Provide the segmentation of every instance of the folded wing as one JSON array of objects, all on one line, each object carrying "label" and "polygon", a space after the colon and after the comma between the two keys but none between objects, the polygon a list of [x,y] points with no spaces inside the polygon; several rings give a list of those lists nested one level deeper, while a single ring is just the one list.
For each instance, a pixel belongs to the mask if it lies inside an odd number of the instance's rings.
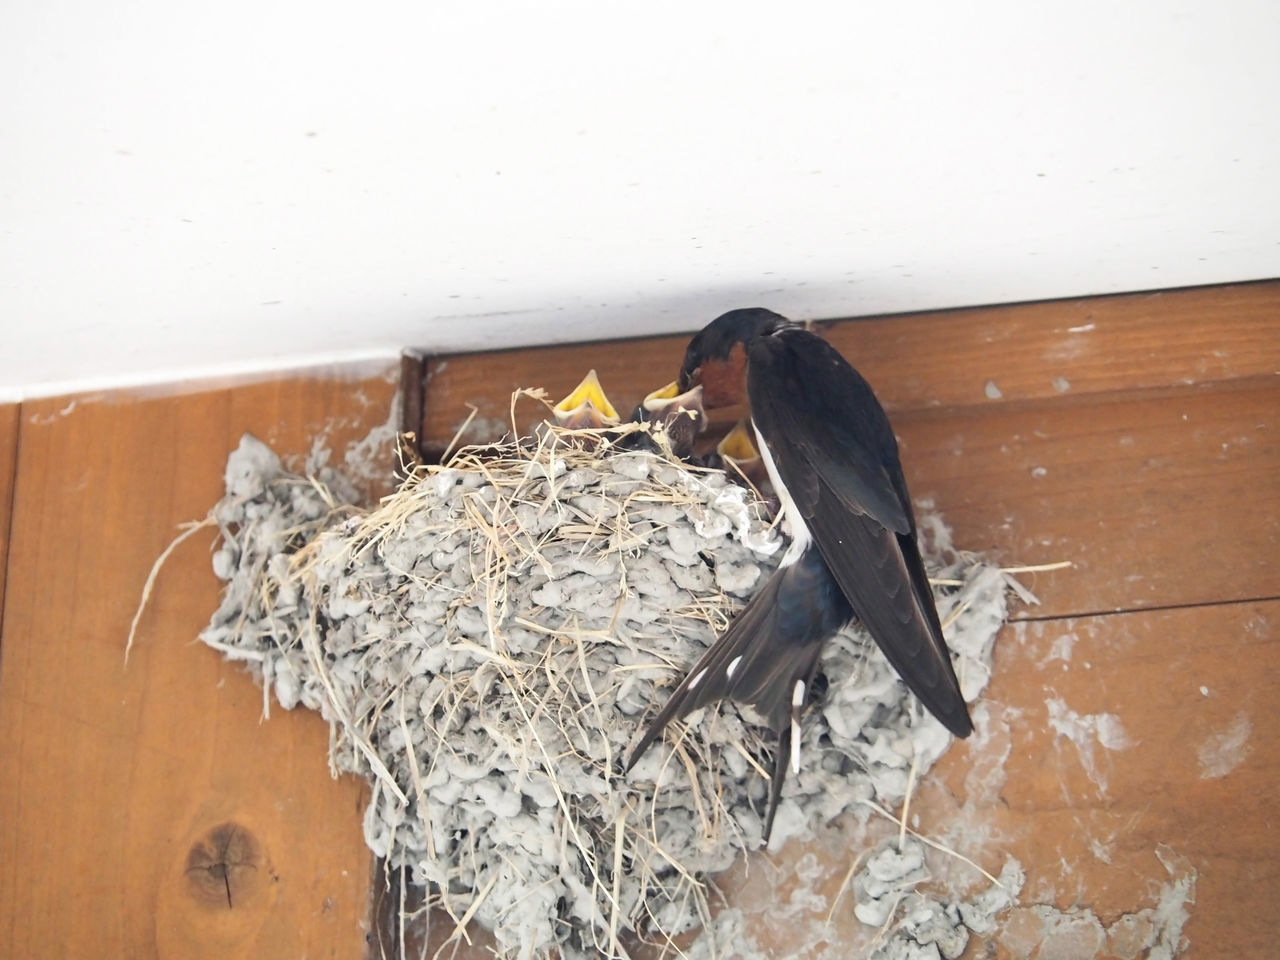
[{"label": "folded wing", "polygon": [[753,342],[748,353],[748,390],[753,421],[770,449],[784,485],[807,524],[814,543],[844,596],[913,693],[957,736],[966,736],[973,729],[951,662],[916,541],[916,527],[891,425],[866,381],[824,340],[802,330],[788,330]]},{"label": "folded wing", "polygon": [[627,765],[629,771],[669,722],[725,697],[752,706],[778,736],[764,836],[768,839],[787,766],[791,758],[801,715],[823,643],[850,619],[852,612],[818,552],[812,549],[791,566],[777,570],[688,673],[634,747]]}]

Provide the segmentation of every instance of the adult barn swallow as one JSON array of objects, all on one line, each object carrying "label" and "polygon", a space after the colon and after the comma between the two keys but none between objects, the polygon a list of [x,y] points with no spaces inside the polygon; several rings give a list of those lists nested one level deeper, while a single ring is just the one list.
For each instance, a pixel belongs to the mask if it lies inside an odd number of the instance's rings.
[{"label": "adult barn swallow", "polygon": [[688,673],[638,742],[627,765],[629,770],[668,723],[718,699],[730,698],[753,706],[778,737],[763,837],[767,843],[788,763],[798,772],[800,721],[823,644],[855,617],[862,622],[908,687],[955,736],[966,737],[973,729],[951,662],[916,539],[916,525],[893,431],[885,413],[864,378],[827,342],[769,310],[744,308],[721,315],[693,338],[687,349],[678,383],[682,389],[701,384],[706,409],[747,402],[755,439],[793,537],[776,571]]}]

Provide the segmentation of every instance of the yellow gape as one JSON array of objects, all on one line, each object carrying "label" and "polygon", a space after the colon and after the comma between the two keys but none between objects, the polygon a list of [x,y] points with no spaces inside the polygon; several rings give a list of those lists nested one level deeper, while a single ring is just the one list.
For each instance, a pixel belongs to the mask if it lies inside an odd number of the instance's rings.
[{"label": "yellow gape", "polygon": [[595,370],[591,369],[572,392],[553,408],[553,414],[557,425],[573,429],[596,429],[617,424],[619,420],[618,414],[603,391]]}]

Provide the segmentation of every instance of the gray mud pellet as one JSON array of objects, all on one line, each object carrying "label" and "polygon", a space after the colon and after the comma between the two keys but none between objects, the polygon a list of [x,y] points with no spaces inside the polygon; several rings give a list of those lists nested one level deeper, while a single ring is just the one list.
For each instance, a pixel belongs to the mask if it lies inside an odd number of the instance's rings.
[{"label": "gray mud pellet", "polygon": [[558,583],[549,582],[531,592],[531,597],[534,602],[542,606],[551,608],[558,607],[564,602],[564,591]]},{"label": "gray mud pellet", "polygon": [[704,565],[700,563],[694,566],[671,565],[667,569],[674,583],[680,588],[687,591],[698,592],[709,591],[712,587],[715,579],[709,569]]},{"label": "gray mud pellet", "polygon": [[612,469],[620,475],[635,480],[644,480],[650,476],[652,459],[646,455],[637,455],[621,454],[613,458],[611,462]]},{"label": "gray mud pellet", "polygon": [[667,541],[675,555],[695,557],[699,555],[699,541],[693,531],[684,526],[672,526],[667,529]]}]

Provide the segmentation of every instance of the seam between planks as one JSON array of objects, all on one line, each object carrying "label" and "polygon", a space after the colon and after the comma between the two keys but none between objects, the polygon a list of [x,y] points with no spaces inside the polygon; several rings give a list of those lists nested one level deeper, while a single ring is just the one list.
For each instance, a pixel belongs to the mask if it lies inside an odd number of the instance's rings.
[{"label": "seam between planks", "polygon": [[1009,617],[1008,623],[1045,623],[1058,621],[1119,616],[1141,613],[1153,613],[1190,610],[1200,608],[1217,608],[1280,601],[1280,595],[1266,595],[1251,597],[1208,601],[1140,606],[1117,609],[1108,609],[1036,616]]}]

